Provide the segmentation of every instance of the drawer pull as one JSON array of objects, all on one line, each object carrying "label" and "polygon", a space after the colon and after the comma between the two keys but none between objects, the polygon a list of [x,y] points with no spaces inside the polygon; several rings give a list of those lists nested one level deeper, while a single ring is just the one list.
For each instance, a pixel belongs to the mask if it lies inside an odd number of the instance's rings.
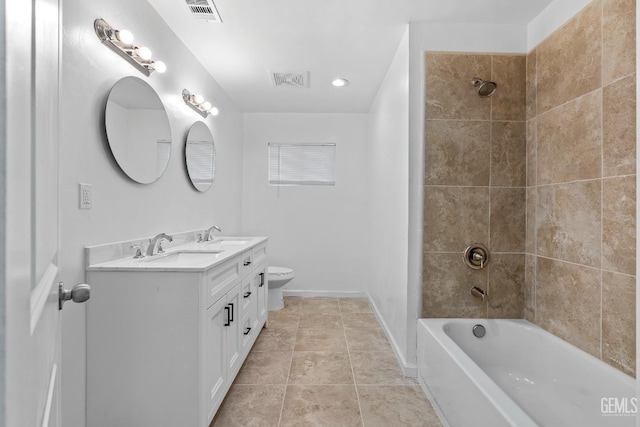
[{"label": "drawer pull", "polygon": [[251,329],[251,327],[247,327],[244,333],[242,334],[247,335],[250,333]]},{"label": "drawer pull", "polygon": [[260,274],[260,282],[259,287],[263,287],[264,285],[264,273],[260,273],[259,276]]},{"label": "drawer pull", "polygon": [[245,261],[243,265],[245,266],[249,266],[251,263],[251,261],[249,260],[247,261]]},{"label": "drawer pull", "polygon": [[232,303],[227,304],[230,306],[230,311],[229,322],[233,322],[234,320],[233,316],[234,314],[234,304]]},{"label": "drawer pull", "polygon": [[253,293],[249,291],[250,292],[246,292],[246,294],[242,297],[247,298]]},{"label": "drawer pull", "polygon": [[226,312],[227,316],[227,319],[225,324],[223,325],[226,326],[230,326],[230,307],[226,306],[224,308]]}]

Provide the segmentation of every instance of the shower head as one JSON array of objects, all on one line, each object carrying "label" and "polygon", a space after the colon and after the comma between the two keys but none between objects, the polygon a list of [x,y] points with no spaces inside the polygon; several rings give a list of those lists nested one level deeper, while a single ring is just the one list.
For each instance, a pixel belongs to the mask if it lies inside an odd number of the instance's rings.
[{"label": "shower head", "polygon": [[472,86],[479,87],[478,91],[479,97],[488,97],[492,96],[495,92],[497,88],[497,83],[489,81],[485,81],[479,78],[475,77],[471,81]]}]

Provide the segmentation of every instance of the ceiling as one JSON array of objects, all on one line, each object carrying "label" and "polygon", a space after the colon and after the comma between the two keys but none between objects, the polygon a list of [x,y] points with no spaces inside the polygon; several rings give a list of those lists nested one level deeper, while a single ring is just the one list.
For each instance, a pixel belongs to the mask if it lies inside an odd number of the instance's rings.
[{"label": "ceiling", "polygon": [[[201,62],[237,106],[245,112],[368,112],[409,22],[509,24],[527,24],[553,0],[264,0],[214,0],[223,22],[215,23],[195,18],[188,9],[184,0],[148,0],[181,40]],[[274,87],[269,72],[310,72],[310,88]],[[343,88],[335,88],[329,83],[336,77],[347,78],[351,84]]]}]

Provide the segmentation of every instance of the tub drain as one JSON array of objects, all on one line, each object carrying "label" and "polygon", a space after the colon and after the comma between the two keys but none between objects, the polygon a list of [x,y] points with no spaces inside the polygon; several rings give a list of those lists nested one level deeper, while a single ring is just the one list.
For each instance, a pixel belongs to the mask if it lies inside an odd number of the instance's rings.
[{"label": "tub drain", "polygon": [[474,328],[472,329],[474,337],[480,338],[484,337],[486,333],[485,327],[479,324],[476,325],[472,327]]}]

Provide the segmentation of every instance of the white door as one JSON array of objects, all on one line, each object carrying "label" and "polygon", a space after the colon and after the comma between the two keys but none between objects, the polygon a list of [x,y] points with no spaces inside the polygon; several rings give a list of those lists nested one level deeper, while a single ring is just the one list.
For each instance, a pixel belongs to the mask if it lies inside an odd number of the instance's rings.
[{"label": "white door", "polygon": [[4,249],[4,299],[6,376],[4,386],[6,395],[3,419],[5,426],[60,426],[60,313],[58,299],[59,208],[58,203],[58,129],[60,42],[60,0],[0,0],[4,6],[5,78],[0,89],[4,89],[6,102],[0,118],[6,155],[0,164],[0,178],[4,183],[4,228],[0,242]]}]

